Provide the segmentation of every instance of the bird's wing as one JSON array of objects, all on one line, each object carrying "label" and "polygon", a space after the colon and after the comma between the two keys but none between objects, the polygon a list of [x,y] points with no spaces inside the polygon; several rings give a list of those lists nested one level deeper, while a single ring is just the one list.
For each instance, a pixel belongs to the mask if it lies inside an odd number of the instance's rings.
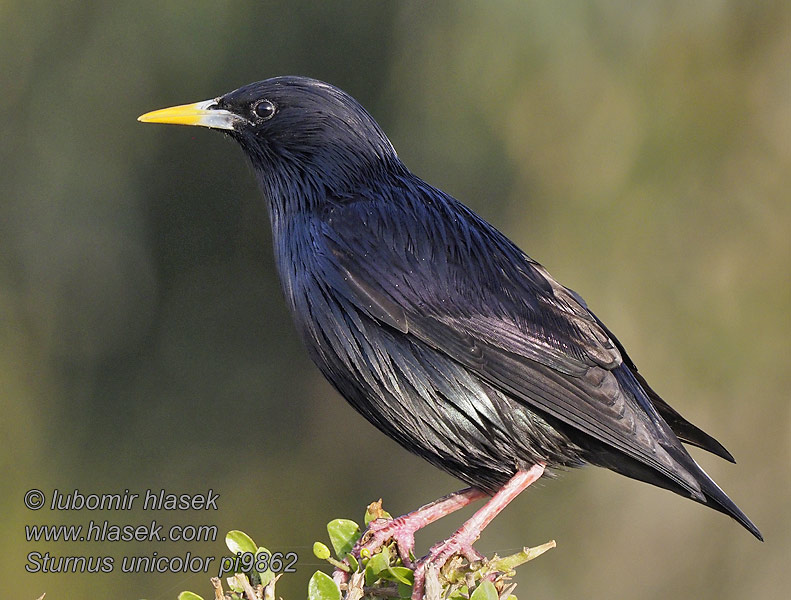
[{"label": "bird's wing", "polygon": [[627,369],[619,369],[623,360],[616,344],[577,295],[556,282],[539,264],[531,260],[500,233],[450,197],[428,196],[397,201],[356,199],[331,204],[314,222],[312,237],[324,281],[364,313],[450,357],[502,391],[658,471],[688,490],[693,497],[700,496],[700,486],[676,458],[682,447]]},{"label": "bird's wing", "polygon": [[[615,344],[621,354],[625,366],[630,370],[637,382],[647,395],[656,410],[682,442],[696,446],[735,464],[735,459],[729,451],[716,439],[687,420],[672,407],[651,388],[645,379],[639,372],[635,364],[628,355],[620,342],[604,324],[594,315],[597,321],[601,327]],[[583,300],[575,294],[580,303],[584,304]]]}]

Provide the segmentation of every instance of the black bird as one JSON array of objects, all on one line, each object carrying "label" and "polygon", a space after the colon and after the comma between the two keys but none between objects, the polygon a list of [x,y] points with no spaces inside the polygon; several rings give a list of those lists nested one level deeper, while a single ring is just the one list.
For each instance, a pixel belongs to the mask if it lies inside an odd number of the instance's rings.
[{"label": "black bird", "polygon": [[404,447],[472,486],[416,511],[380,531],[375,543],[394,536],[407,560],[415,528],[488,493],[496,495],[450,540],[432,550],[429,559],[439,563],[456,550],[475,558],[471,543],[504,505],[543,473],[544,467],[578,467],[588,462],[661,487],[730,515],[761,540],[760,531],[688,454],[681,442],[695,445],[733,462],[732,456],[719,442],[683,418],[651,389],[614,335],[590,310],[579,295],[558,283],[547,271],[490,224],[455,199],[409,172],[372,116],[348,94],[328,84],[304,77],[278,77],[251,84],[212,100],[146,113],[140,121],[204,126],[224,131],[239,143],[252,164],[265,197],[271,219],[275,255],[284,293],[298,330],[314,362],[330,382],[365,418]]}]

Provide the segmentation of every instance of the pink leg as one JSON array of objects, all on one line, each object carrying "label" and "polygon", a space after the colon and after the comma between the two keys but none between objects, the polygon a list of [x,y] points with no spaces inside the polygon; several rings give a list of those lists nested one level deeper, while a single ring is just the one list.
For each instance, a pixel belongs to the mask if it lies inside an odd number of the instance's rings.
[{"label": "pink leg", "polygon": [[422,600],[424,592],[426,568],[430,564],[440,569],[454,554],[460,554],[472,562],[483,557],[472,548],[472,544],[479,538],[484,528],[515,498],[530,485],[541,477],[544,471],[544,465],[538,464],[525,471],[519,471],[481,508],[448,539],[432,547],[428,555],[420,560],[414,574],[414,584],[412,596],[412,600]]},{"label": "pink leg", "polygon": [[396,543],[402,562],[406,565],[412,565],[411,555],[414,549],[414,533],[431,523],[462,508],[475,501],[488,495],[475,487],[466,489],[450,494],[439,499],[403,516],[391,520],[381,519],[371,522],[363,537],[354,549],[353,553],[358,557],[361,550],[366,549],[373,553],[392,538]]}]

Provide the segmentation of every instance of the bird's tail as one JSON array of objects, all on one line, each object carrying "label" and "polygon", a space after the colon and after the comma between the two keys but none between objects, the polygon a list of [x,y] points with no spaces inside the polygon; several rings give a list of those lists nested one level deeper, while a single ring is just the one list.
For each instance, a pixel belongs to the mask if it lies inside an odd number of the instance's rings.
[{"label": "bird's tail", "polygon": [[750,520],[694,460],[679,442],[675,447],[664,446],[676,463],[675,468],[671,471],[662,472],[639,461],[627,458],[621,454],[617,454],[603,444],[596,447],[598,451],[591,452],[586,457],[589,462],[612,470],[631,478],[663,488],[712,508],[731,517],[737,521],[758,539],[763,541],[763,535]]},{"label": "bird's tail", "polygon": [[701,467],[693,459],[689,458],[696,469],[689,469],[694,475],[698,483],[705,498],[698,501],[733,518],[754,535],[759,541],[764,541],[761,533],[754,523],[750,520]]}]

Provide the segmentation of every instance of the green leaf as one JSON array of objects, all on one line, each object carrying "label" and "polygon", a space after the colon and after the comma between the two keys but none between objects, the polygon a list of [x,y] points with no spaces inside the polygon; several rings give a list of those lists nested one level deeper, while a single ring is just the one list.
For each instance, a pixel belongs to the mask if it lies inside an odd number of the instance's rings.
[{"label": "green leaf", "polygon": [[255,554],[257,550],[257,546],[247,534],[238,530],[232,530],[226,534],[225,542],[228,548],[234,555],[238,552]]},{"label": "green leaf", "polygon": [[310,580],[308,588],[308,600],[341,600],[341,593],[338,587],[331,577],[320,571],[316,571]]},{"label": "green leaf", "polygon": [[529,548],[525,547],[521,552],[491,561],[489,569],[506,573],[512,571],[517,567],[539,556],[549,550],[556,547],[555,540],[550,541],[537,547]]},{"label": "green leaf", "polygon": [[352,571],[352,572],[356,572],[359,568],[359,565],[357,560],[352,554],[348,554],[346,558]]},{"label": "green leaf", "polygon": [[[272,568],[268,568],[263,571],[256,571],[261,579],[260,584],[265,587],[274,577],[275,575],[271,569]],[[255,553],[256,559],[256,563],[258,560],[258,556],[262,554],[268,555],[268,560],[271,561],[271,554],[266,548],[262,547],[258,547]]]},{"label": "green leaf", "polygon": [[369,587],[373,586],[377,580],[377,577],[369,565],[365,567],[364,574],[365,585]]},{"label": "green leaf", "polygon": [[468,597],[468,590],[467,586],[461,586],[461,587],[452,592],[448,600],[466,600]]},{"label": "green leaf", "polygon": [[364,522],[366,527],[373,521],[377,519],[392,519],[392,515],[388,512],[381,508],[381,499],[380,501],[373,503],[367,507],[364,518]]},{"label": "green leaf", "polygon": [[346,519],[336,519],[327,524],[327,529],[333,548],[338,559],[342,560],[351,550],[361,535],[359,525],[353,521]]},{"label": "green leaf", "polygon": [[485,581],[478,585],[470,597],[470,600],[500,600],[496,589],[493,583],[489,581]]},{"label": "green leaf", "polygon": [[406,567],[397,567],[388,566],[386,570],[380,574],[381,576],[386,579],[407,585],[411,587],[414,581],[414,574],[412,570]]},{"label": "green leaf", "polygon": [[400,598],[409,599],[411,598],[413,587],[412,585],[407,585],[399,582],[397,588],[398,586],[398,593]]},{"label": "green leaf", "polygon": [[382,550],[371,557],[366,566],[365,573],[365,577],[366,585],[370,586],[374,584],[376,580],[382,578],[383,574],[387,572],[390,566],[390,554],[386,546],[381,549]]},{"label": "green leaf", "polygon": [[373,571],[373,574],[379,577],[383,571],[385,571],[389,568],[390,560],[390,554],[386,546],[370,558],[367,567]]},{"label": "green leaf", "polygon": [[238,594],[244,594],[244,587],[239,579],[239,575],[234,575],[226,578],[226,582],[229,588],[234,592]]},{"label": "green leaf", "polygon": [[189,591],[183,591],[178,595],[178,600],[204,600],[201,596]]},{"label": "green leaf", "polygon": [[324,544],[318,541],[313,544],[313,552],[316,557],[321,560],[327,560],[330,556],[330,551],[328,547]]}]

